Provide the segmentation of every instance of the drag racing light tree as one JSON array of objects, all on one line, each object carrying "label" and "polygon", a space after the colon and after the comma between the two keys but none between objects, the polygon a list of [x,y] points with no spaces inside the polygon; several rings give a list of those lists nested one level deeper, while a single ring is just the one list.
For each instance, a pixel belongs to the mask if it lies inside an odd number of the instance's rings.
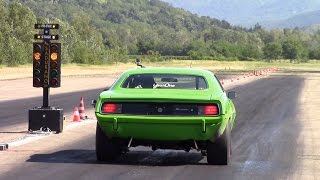
[{"label": "drag racing light tree", "polygon": [[33,38],[37,41],[43,41],[33,43],[33,87],[43,87],[43,105],[40,107],[35,107],[29,110],[29,118],[28,131],[37,131],[39,130],[48,132],[53,131],[60,134],[63,130],[63,109],[55,107],[51,107],[49,102],[50,98],[50,88],[56,88],[60,87],[60,83],[61,55],[61,44],[56,41],[59,40],[59,35],[51,35],[50,32],[51,29],[59,29],[59,24],[35,24],[35,29],[39,29],[43,30],[43,33],[35,34]]},{"label": "drag racing light tree", "polygon": [[42,53],[43,55],[43,43],[33,43],[33,87],[43,87],[43,71],[42,73],[43,58]]},{"label": "drag racing light tree", "polygon": [[51,43],[50,48],[50,71],[49,82],[49,86],[52,88],[57,88],[61,86],[61,44],[59,43]]}]

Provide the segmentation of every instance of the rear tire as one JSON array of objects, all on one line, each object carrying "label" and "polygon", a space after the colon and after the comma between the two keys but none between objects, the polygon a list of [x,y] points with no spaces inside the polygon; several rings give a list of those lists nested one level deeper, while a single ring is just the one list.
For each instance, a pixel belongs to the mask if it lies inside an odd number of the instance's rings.
[{"label": "rear tire", "polygon": [[230,123],[229,121],[225,130],[221,136],[214,142],[209,141],[207,145],[207,160],[208,164],[213,165],[228,165],[230,159],[231,151],[231,136]]},{"label": "rear tire", "polygon": [[119,142],[114,140],[113,139],[106,136],[102,130],[98,123],[97,122],[96,131],[96,157],[98,161],[111,162],[117,159],[121,154],[121,147]]}]

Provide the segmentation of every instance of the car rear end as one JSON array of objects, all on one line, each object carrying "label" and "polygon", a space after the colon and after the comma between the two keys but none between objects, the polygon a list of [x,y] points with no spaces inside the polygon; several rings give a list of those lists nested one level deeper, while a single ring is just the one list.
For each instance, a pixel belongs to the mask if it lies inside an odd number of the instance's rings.
[{"label": "car rear end", "polygon": [[208,164],[219,164],[223,165],[227,164],[229,160],[231,147],[230,134],[232,126],[230,119],[234,119],[231,115],[235,114],[234,109],[219,83],[215,77],[211,72],[205,71],[166,69],[155,69],[142,70],[124,73],[111,88],[107,91],[102,92],[96,105],[96,116],[98,120],[96,132],[96,149],[97,159],[101,161],[112,161],[122,153],[128,151],[129,147],[142,145],[145,146],[151,146],[153,150],[160,149],[175,149],[188,151],[192,148],[199,150],[203,155],[207,155]]},{"label": "car rear end", "polygon": [[[193,74],[189,74],[171,71],[167,73],[158,73],[154,71],[142,74],[136,73],[125,75],[108,91],[101,93],[99,101],[96,108],[96,114],[99,124],[108,137],[116,137],[126,139],[164,141],[177,141],[196,140],[201,141],[212,140],[221,134],[225,125],[224,116],[220,99],[223,94],[222,90],[216,87],[213,74],[209,74],[210,78],[205,77],[205,75]],[[144,79],[142,84],[139,80]]]},{"label": "car rear end", "polygon": [[106,135],[110,137],[129,138],[145,140],[162,140],[166,141],[175,140],[208,140],[217,136],[224,117],[221,113],[221,105],[219,101],[206,101],[202,100],[197,102],[195,100],[189,101],[180,101],[167,99],[163,100],[147,99],[141,99],[137,100],[129,99],[103,99],[97,107],[98,111],[96,115],[100,125],[106,134]]}]

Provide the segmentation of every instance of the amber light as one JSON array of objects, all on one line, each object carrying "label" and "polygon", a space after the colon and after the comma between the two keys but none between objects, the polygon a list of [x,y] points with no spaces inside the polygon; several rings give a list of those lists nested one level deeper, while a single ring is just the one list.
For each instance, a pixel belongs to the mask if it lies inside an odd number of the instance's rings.
[{"label": "amber light", "polygon": [[41,54],[37,52],[38,53],[34,53],[34,59],[38,61],[39,60],[41,59]]},{"label": "amber light", "polygon": [[51,56],[51,60],[56,61],[58,58],[58,54],[56,53],[52,53]]}]

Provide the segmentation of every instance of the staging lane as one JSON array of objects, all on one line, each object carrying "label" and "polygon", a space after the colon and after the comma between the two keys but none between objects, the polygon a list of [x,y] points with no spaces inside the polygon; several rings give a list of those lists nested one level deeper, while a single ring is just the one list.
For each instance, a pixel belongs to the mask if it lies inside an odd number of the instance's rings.
[{"label": "staging lane", "polygon": [[[5,131],[5,128],[9,126],[14,126],[18,125],[23,124],[27,127],[28,119],[28,110],[34,107],[41,106],[42,104],[42,97],[35,97],[33,98],[21,99],[15,100],[11,100],[0,102],[0,133]],[[79,91],[70,93],[66,93],[57,95],[50,96],[50,102],[51,106],[56,107],[62,108],[68,114],[72,112],[74,106],[79,104],[81,96],[85,97],[85,104],[90,105],[92,99],[96,99],[98,95],[102,90],[102,88],[98,88],[100,89],[95,89],[83,91]],[[90,106],[87,108],[90,109]],[[27,128],[24,129],[27,130]]]},{"label": "staging lane", "polygon": [[[275,76],[234,88],[239,94],[235,102],[238,117],[232,134],[233,148],[232,160],[230,166],[208,166],[205,159],[198,153],[185,153],[181,151],[145,151],[145,148],[141,148],[124,156],[115,164],[99,164],[95,162],[94,141],[94,133],[95,123],[91,123],[89,127],[73,132],[67,132],[59,137],[83,133],[77,138],[56,146],[52,145],[59,142],[52,137],[51,147],[32,152],[22,157],[22,164],[6,173],[5,178],[18,179],[24,179],[52,177],[56,179],[98,179],[102,177],[109,179],[209,179],[214,177],[218,179],[272,179],[287,178],[298,169],[297,154],[302,150],[296,140],[299,135],[301,125],[298,120],[300,112],[299,105],[299,97],[304,84],[304,79],[297,76]],[[6,152],[12,155],[34,148],[30,145],[18,148],[17,151]]]}]

